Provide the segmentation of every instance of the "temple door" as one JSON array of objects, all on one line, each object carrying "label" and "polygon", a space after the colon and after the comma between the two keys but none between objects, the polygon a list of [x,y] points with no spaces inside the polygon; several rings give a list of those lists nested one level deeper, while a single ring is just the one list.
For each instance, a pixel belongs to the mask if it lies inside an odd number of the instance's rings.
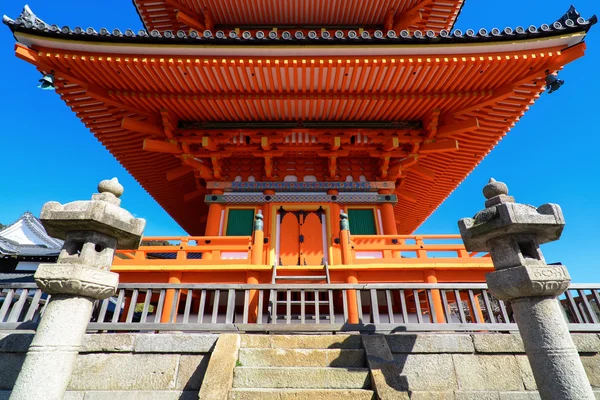
[{"label": "temple door", "polygon": [[301,265],[322,265],[324,261],[323,230],[322,222],[320,213],[312,212],[305,212],[300,215],[301,219],[300,230],[300,257]]},{"label": "temple door", "polygon": [[300,265],[300,222],[298,217],[298,213],[292,212],[279,213],[280,227],[278,240],[279,252],[279,265]]}]

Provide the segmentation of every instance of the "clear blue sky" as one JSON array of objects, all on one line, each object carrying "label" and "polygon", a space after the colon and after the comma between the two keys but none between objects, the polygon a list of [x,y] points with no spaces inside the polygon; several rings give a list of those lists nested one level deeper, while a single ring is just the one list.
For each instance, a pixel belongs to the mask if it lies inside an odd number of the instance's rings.
[{"label": "clear blue sky", "polygon": [[[592,29],[587,39],[588,49],[585,57],[567,66],[560,76],[567,82],[559,91],[551,95],[544,94],[525,116],[507,136],[418,231],[422,233],[457,233],[457,219],[470,217],[483,207],[482,187],[491,176],[508,184],[511,193],[518,201],[538,206],[549,201],[562,206],[567,223],[562,240],[542,247],[548,262],[560,261],[567,265],[575,282],[600,282],[600,138],[598,102],[599,98],[600,76],[593,67],[600,65],[600,25]],[[51,200],[63,202],[89,198],[101,179],[117,176],[124,186],[123,206],[139,217],[148,219],[146,235],[180,235],[185,233],[109,154],[54,92],[38,90],[36,86],[39,75],[33,66],[17,59],[13,54],[14,40],[8,28],[0,28],[0,75],[2,79],[0,98],[0,143],[2,172],[0,182],[0,223],[10,223],[26,210],[38,214],[44,202]],[[552,22],[561,16],[571,4],[569,0],[467,0],[456,26],[461,29],[498,28],[535,25]],[[37,16],[51,24],[99,28],[142,29],[141,23],[130,0],[81,1],[65,0],[32,0],[28,3]],[[0,12],[16,19],[25,3],[20,0],[8,0],[0,3]],[[598,0],[581,0],[574,4],[585,18],[600,12]]]}]

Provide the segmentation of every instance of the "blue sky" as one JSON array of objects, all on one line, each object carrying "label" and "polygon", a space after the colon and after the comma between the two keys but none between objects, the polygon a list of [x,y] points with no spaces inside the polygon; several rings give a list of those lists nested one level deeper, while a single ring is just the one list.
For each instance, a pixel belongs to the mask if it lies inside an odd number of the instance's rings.
[{"label": "blue sky", "polygon": [[[585,57],[567,66],[560,76],[567,83],[553,95],[544,94],[508,135],[426,222],[419,228],[418,233],[458,233],[456,220],[476,214],[483,206],[482,188],[491,176],[506,183],[517,201],[538,206],[548,202],[560,204],[568,223],[560,241],[542,246],[548,262],[562,262],[569,268],[574,282],[600,282],[600,183],[600,138],[598,100],[599,75],[593,65],[600,65],[600,25],[592,29],[587,39],[588,50]],[[0,97],[0,143],[2,170],[0,184],[0,223],[10,223],[26,210],[38,214],[44,202],[51,200],[63,202],[89,198],[100,180],[116,175],[125,187],[123,206],[139,217],[148,219],[146,235],[183,235],[183,231],[109,154],[53,91],[40,91],[36,86],[39,75],[32,66],[14,57],[14,40],[8,28],[1,26],[0,31],[0,75],[3,79]],[[142,29],[141,23],[130,0],[79,1],[67,0],[32,0],[28,3],[37,16],[51,24],[99,28]],[[572,3],[562,0],[505,0],[499,1],[467,0],[456,26],[462,30],[511,26],[551,23],[562,15]],[[1,3],[0,12],[15,19],[19,14],[25,2],[9,0]],[[597,1],[581,0],[574,4],[585,18],[600,12]]]}]

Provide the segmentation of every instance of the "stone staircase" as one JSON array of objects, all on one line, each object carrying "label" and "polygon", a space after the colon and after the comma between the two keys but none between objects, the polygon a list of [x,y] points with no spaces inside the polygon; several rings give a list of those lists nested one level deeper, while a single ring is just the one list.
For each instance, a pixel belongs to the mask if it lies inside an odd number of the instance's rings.
[{"label": "stone staircase", "polygon": [[286,336],[244,335],[241,345],[237,365],[234,370],[233,387],[229,393],[229,400],[296,400],[309,399],[313,400],[326,399],[337,400],[348,399],[369,400],[374,398],[374,393],[371,389],[371,381],[360,336],[346,335],[329,336],[307,335]]}]

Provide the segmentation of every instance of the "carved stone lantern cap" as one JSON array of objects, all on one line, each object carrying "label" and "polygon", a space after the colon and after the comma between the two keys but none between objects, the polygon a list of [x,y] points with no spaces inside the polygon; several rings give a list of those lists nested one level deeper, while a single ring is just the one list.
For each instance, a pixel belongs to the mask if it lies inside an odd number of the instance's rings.
[{"label": "carved stone lantern cap", "polygon": [[50,236],[65,240],[68,232],[81,231],[95,231],[116,238],[118,249],[135,249],[139,247],[146,221],[140,218],[136,218],[126,210],[120,207],[120,197],[123,192],[123,187],[116,178],[109,180],[102,180],[98,186],[98,193],[92,195],[92,200],[71,202],[63,205],[57,202],[48,202],[43,206],[40,219],[46,230]]},{"label": "carved stone lantern cap", "polygon": [[501,195],[508,195],[508,188],[506,184],[502,182],[497,181],[492,177],[489,181],[487,185],[484,186],[483,190],[483,194],[486,199],[490,199],[496,196]]},{"label": "carved stone lantern cap", "polygon": [[485,209],[479,212],[472,218],[461,219],[458,224],[467,251],[489,251],[489,241],[496,238],[509,236],[524,235],[535,237],[538,244],[554,241],[560,237],[565,223],[561,208],[555,204],[545,204],[537,208],[530,205],[515,203],[513,197],[507,195],[508,191],[507,185],[492,178],[484,188],[483,193],[486,198]]}]

